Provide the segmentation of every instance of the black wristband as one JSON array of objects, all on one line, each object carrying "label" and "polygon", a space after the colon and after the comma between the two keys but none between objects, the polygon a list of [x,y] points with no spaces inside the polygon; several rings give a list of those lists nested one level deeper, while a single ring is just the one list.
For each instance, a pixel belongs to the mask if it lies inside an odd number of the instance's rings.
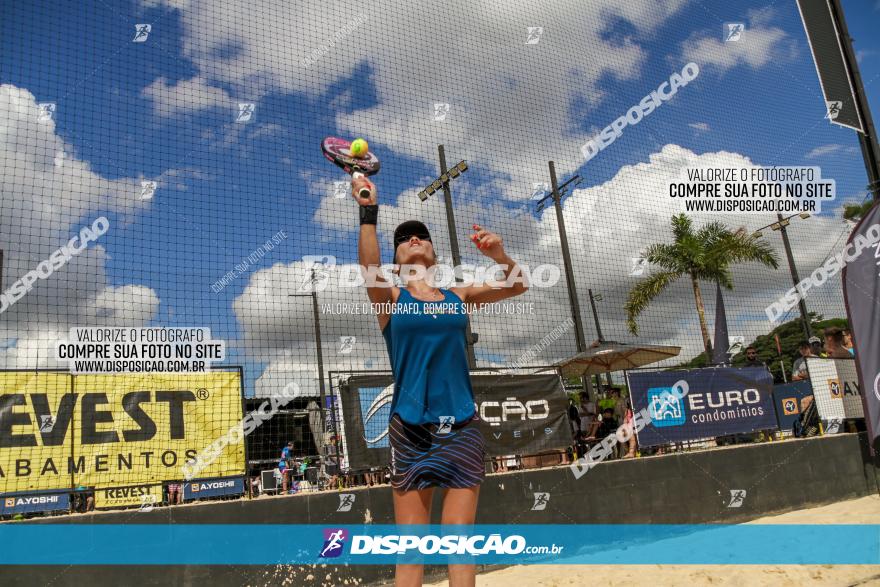
[{"label": "black wristband", "polygon": [[378,212],[379,206],[374,204],[375,205],[370,205],[360,206],[360,224],[369,224],[376,225],[377,223]]}]

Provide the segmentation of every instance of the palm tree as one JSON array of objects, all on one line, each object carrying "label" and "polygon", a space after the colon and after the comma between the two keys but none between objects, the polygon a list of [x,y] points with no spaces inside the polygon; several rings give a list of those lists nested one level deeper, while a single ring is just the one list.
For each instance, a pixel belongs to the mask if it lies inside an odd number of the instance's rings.
[{"label": "palm tree", "polygon": [[683,214],[672,217],[673,244],[657,243],[649,246],[643,256],[652,265],[659,266],[663,270],[641,281],[631,289],[625,306],[629,330],[634,334],[639,334],[636,319],[652,301],[670,285],[681,277],[690,277],[703,340],[707,356],[711,356],[711,342],[706,321],[704,304],[699,285],[700,280],[717,283],[729,290],[733,289],[730,266],[738,263],[759,262],[774,269],[778,268],[778,259],[769,245],[749,233],[743,228],[734,231],[719,222],[711,222],[695,232],[690,218]]}]

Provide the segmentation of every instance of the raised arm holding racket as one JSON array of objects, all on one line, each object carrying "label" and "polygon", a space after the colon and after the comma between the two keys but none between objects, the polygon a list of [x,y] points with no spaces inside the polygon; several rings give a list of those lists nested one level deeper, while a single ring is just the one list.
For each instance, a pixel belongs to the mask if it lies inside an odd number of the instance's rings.
[{"label": "raised arm holding racket", "polygon": [[[487,303],[518,295],[527,289],[522,282],[505,288],[475,285],[447,289],[435,287],[429,280],[400,273],[404,286],[397,287],[380,278],[374,283],[366,283],[369,300],[380,307],[377,317],[388,352],[395,383],[387,431],[391,450],[391,481],[396,524],[428,524],[434,488],[444,489],[442,519],[445,524],[474,524],[480,486],[485,474],[485,449],[470,380],[466,336],[468,321],[465,303]],[[352,196],[360,206],[359,263],[372,279],[382,264],[376,228],[379,210],[376,187],[366,176],[378,171],[378,160],[360,144],[354,149],[360,157],[352,156],[351,145],[340,139],[327,139],[324,144],[324,155],[352,176]],[[417,220],[409,220],[396,227],[393,243],[395,264],[420,266],[426,270],[438,263],[428,226]],[[505,272],[509,276],[516,263],[505,253],[501,237],[477,225],[473,225],[472,241],[479,251],[496,263],[509,265]],[[449,564],[450,584],[474,584],[475,568],[473,564]],[[422,565],[401,565],[396,568],[397,585],[421,584],[423,573]],[[399,303],[418,308],[417,312],[390,312],[391,305]],[[455,312],[431,310],[436,307],[455,308]]]}]

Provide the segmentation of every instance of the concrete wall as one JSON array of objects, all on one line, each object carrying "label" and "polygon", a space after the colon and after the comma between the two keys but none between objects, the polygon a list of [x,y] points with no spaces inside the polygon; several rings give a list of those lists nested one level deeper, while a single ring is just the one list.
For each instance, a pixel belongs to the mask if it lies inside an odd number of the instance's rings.
[{"label": "concrete wall", "polygon": [[[576,480],[568,467],[491,475],[482,486],[477,523],[494,524],[693,523],[744,521],[771,513],[836,502],[876,493],[878,469],[869,461],[864,436],[848,434],[830,437],[730,447],[716,450],[603,463]],[[0,567],[0,583],[7,585],[67,584],[124,585],[167,585],[342,585],[347,578],[359,578],[361,585],[391,580],[394,568],[377,566],[320,568],[280,566],[253,567],[173,566],[169,567]],[[42,523],[185,523],[318,524],[393,523],[393,511],[389,486],[351,490],[357,496],[351,512],[337,514],[338,494],[329,492],[296,496],[207,503],[159,509],[147,513],[118,512],[45,519]],[[534,492],[549,492],[549,502],[545,510],[533,511]],[[728,508],[731,490],[747,491],[741,508]],[[433,522],[439,523],[440,496],[435,494]],[[428,567],[427,574],[442,574],[443,568]]]}]

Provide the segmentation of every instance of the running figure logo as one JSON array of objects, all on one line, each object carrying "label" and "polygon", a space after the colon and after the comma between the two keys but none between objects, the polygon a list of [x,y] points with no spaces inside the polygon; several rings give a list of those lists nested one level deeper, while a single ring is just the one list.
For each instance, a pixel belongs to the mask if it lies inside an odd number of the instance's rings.
[{"label": "running figure logo", "polygon": [[40,415],[40,424],[39,429],[41,433],[48,433],[52,431],[54,427],[55,423],[54,419],[52,415]]},{"label": "running figure logo", "polygon": [[141,182],[141,192],[139,198],[141,200],[147,200],[152,199],[155,193],[157,186],[157,182],[152,180],[145,180]]},{"label": "running figure logo", "polygon": [[631,258],[631,267],[630,276],[640,276],[644,274],[648,266],[648,259],[641,257],[636,258]]},{"label": "running figure logo", "polygon": [[336,512],[347,512],[351,510],[356,498],[354,494],[346,494],[339,494],[339,504]]},{"label": "running figure logo", "polygon": [[251,103],[238,103],[239,111],[235,122],[248,122],[252,119],[254,112],[255,108],[255,104]]},{"label": "running figure logo", "polygon": [[348,536],[347,530],[343,529],[324,529],[324,534],[325,540],[321,551],[319,555],[322,558],[334,558],[340,556],[344,549],[344,543]]},{"label": "running figure logo", "polygon": [[356,341],[356,336],[340,336],[340,343],[339,354],[349,354],[352,352],[354,345]]},{"label": "running figure logo", "polygon": [[534,182],[532,185],[532,191],[531,200],[538,200],[543,199],[550,190],[550,186],[545,182]]},{"label": "running figure logo", "polygon": [[744,336],[731,336],[730,339],[730,346],[727,351],[727,354],[732,357],[740,353],[743,349],[745,344],[745,340]]},{"label": "running figure logo", "polygon": [[136,31],[135,35],[132,41],[137,43],[141,43],[146,41],[151,31],[151,24],[135,24]]},{"label": "running figure logo", "polygon": [[742,23],[725,23],[724,27],[725,29],[725,42],[736,42],[740,41],[743,31],[744,33],[745,25]]},{"label": "running figure logo", "polygon": [[550,496],[549,492],[535,492],[534,495],[534,503],[531,510],[536,511],[545,510],[549,501]]},{"label": "running figure logo", "polygon": [[47,102],[38,104],[39,111],[38,118],[39,122],[48,122],[53,120],[57,110],[56,104]]},{"label": "running figure logo", "polygon": [[746,490],[732,489],[734,490],[730,490],[730,501],[726,507],[731,508],[737,508],[741,507],[747,494]]},{"label": "running figure logo", "polygon": [[440,421],[439,425],[437,429],[437,434],[448,434],[452,429],[455,420],[454,416],[440,416]]},{"label": "running figure logo", "polygon": [[544,31],[543,27],[527,27],[527,37],[526,44],[536,44],[539,42],[540,38]]},{"label": "running figure logo", "polygon": [[305,255],[302,259],[306,269],[299,287],[296,293],[304,293],[321,292],[325,290],[330,280],[331,275],[329,270],[337,265],[335,256],[329,255]]},{"label": "running figure logo", "polygon": [[343,181],[333,181],[333,198],[338,199],[344,198],[350,194],[350,183]]},{"label": "running figure logo", "polygon": [[840,113],[843,104],[842,101],[826,101],[826,105],[827,111],[825,118],[832,121],[836,119]]}]

